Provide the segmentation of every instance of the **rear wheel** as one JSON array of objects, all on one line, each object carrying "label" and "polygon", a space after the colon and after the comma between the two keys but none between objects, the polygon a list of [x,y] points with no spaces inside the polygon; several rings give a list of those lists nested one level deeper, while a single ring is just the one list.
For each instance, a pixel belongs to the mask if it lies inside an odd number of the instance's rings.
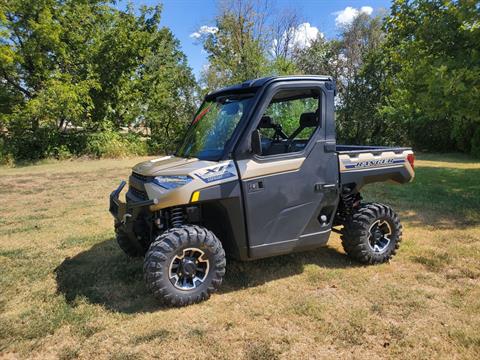
[{"label": "rear wheel", "polygon": [[144,275],[147,286],[154,296],[163,302],[175,306],[183,306],[202,301],[208,299],[212,293],[218,289],[221,284],[225,271],[226,262],[224,250],[219,240],[211,231],[199,226],[187,225],[176,228],[173,228],[159,236],[150,246],[144,261]]},{"label": "rear wheel", "polygon": [[343,228],[341,237],[343,246],[345,251],[348,255],[356,260],[366,264],[376,264],[385,262],[391,259],[395,254],[399,246],[402,236],[402,226],[397,214],[387,205],[375,203],[362,204],[347,220]]}]

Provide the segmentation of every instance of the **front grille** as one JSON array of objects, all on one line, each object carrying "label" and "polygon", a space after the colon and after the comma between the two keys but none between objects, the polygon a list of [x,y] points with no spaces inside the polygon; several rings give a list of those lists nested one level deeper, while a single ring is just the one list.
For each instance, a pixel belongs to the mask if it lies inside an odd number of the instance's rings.
[{"label": "front grille", "polygon": [[148,196],[144,188],[144,184],[151,181],[152,177],[145,176],[137,173],[136,172],[132,172],[130,179],[129,193],[131,196],[129,197],[133,197],[136,199],[131,199],[135,201],[142,200],[148,200]]},{"label": "front grille", "polygon": [[142,200],[148,200],[148,197],[146,192],[144,191],[142,191],[131,186],[129,188],[129,193],[135,197]]},{"label": "front grille", "polygon": [[144,182],[146,182],[150,181],[151,178],[147,176],[142,175],[134,172],[132,172],[132,177],[133,177]]}]

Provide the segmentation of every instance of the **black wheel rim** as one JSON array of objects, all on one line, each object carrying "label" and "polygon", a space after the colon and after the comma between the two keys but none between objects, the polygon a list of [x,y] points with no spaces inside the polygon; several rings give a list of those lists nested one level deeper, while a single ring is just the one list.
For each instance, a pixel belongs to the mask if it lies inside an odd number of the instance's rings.
[{"label": "black wheel rim", "polygon": [[170,281],[176,288],[185,291],[192,290],[202,285],[207,277],[209,270],[209,261],[204,252],[197,248],[187,248],[182,251],[182,253],[174,256],[170,264],[169,271],[169,277]]},{"label": "black wheel rim", "polygon": [[385,220],[377,220],[370,226],[369,233],[369,245],[373,252],[378,253],[383,253],[387,250],[389,245],[391,241],[392,229],[389,223]]}]

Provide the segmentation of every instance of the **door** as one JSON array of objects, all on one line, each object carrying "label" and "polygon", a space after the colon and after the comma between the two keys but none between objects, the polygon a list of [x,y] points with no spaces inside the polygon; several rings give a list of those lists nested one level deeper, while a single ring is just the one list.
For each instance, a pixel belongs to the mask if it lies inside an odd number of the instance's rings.
[{"label": "door", "polygon": [[278,85],[266,93],[264,105],[257,115],[257,121],[253,123],[250,132],[256,129],[261,133],[261,154],[237,161],[244,197],[250,257],[256,258],[269,256],[321,246],[328,240],[338,200],[338,162],[335,152],[327,152],[325,124],[325,93],[318,85],[309,87],[282,86]]}]

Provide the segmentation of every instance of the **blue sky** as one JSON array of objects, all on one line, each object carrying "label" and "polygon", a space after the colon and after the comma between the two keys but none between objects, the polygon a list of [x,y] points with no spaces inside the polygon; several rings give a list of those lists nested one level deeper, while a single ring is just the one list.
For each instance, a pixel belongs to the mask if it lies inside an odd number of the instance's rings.
[{"label": "blue sky", "polygon": [[[181,47],[187,56],[189,63],[198,79],[203,65],[207,63],[206,58],[201,46],[190,35],[196,31],[203,25],[214,25],[214,19],[216,12],[217,0],[165,0],[161,1],[149,0],[138,0],[133,2],[135,6],[163,4],[162,20],[161,24],[170,28],[181,43]],[[335,1],[331,0],[270,0],[276,8],[297,8],[304,22],[308,22],[311,26],[315,27],[329,39],[336,37],[339,31],[335,21],[347,21],[355,11],[368,11],[373,10],[373,14],[380,9],[389,9],[391,1],[387,0],[339,0]],[[127,1],[120,1],[117,6],[123,7]]]}]

